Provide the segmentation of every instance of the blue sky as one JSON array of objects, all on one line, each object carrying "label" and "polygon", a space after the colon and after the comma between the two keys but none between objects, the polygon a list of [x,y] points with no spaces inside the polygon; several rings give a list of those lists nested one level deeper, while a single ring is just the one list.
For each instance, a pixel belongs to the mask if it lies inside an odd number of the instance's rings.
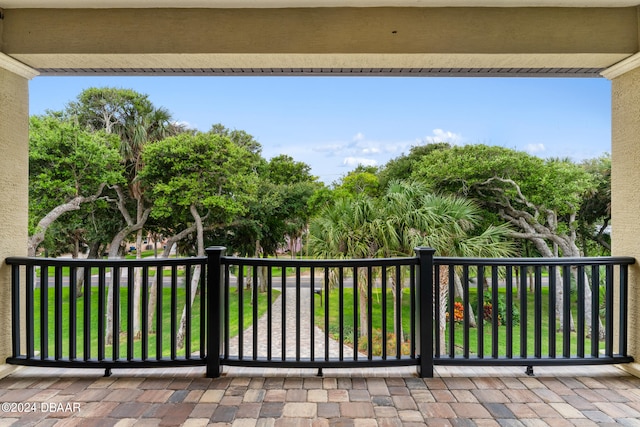
[{"label": "blue sky", "polygon": [[221,123],[231,129],[241,129],[253,135],[263,145],[263,156],[269,158],[283,153],[312,166],[312,173],[329,185],[361,163],[378,165],[409,151],[411,146],[440,141],[462,144],[484,143],[522,150],[543,157],[569,157],[577,161],[611,152],[611,119],[610,82],[603,78],[550,79],[546,78],[408,78],[355,77],[35,77],[30,83],[30,114],[41,114],[48,110],[59,110],[86,88],[107,86],[132,89],[148,95],[154,105],[167,108],[176,120],[206,132],[214,123]]}]

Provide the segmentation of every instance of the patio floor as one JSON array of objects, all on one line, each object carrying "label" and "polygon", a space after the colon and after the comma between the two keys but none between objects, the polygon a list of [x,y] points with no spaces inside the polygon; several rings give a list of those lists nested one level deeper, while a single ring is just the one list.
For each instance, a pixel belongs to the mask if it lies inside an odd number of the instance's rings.
[{"label": "patio floor", "polygon": [[274,370],[227,368],[222,378],[205,379],[203,368],[132,370],[114,370],[112,377],[102,377],[103,370],[69,370],[45,368],[22,368],[0,380],[0,426],[115,426],[178,426],[275,426],[438,426],[598,426],[615,425],[640,426],[640,380],[613,365],[560,368],[536,367],[534,377],[526,376],[523,368],[452,368],[436,367],[436,378],[418,379],[414,368],[388,370],[383,368],[355,370],[324,369],[324,377],[317,377],[315,370]]}]

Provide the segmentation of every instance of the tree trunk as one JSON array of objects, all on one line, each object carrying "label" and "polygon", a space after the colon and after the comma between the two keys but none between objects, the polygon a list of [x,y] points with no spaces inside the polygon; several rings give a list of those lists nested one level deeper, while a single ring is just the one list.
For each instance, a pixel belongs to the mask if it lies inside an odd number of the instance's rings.
[{"label": "tree trunk", "polygon": [[37,249],[44,239],[47,230],[55,220],[65,213],[71,211],[80,209],[81,204],[95,201],[99,198],[106,184],[101,184],[98,190],[94,195],[86,197],[82,196],[78,196],[66,203],[60,205],[54,208],[45,215],[38,223],[35,229],[35,233],[28,238],[27,247],[29,257],[35,257]]},{"label": "tree trunk", "polygon": [[[153,280],[150,284],[148,307],[148,318],[149,332],[151,333],[155,332],[155,325],[154,321],[157,298],[157,281]],[[195,223],[173,236],[167,238],[166,245],[161,256],[163,258],[168,258],[170,255],[172,247],[178,242],[190,234],[196,231],[196,225]],[[163,272],[160,267],[156,273],[156,275],[162,276]]]},{"label": "tree trunk", "polygon": [[[138,222],[134,223],[125,205],[125,200],[123,192],[119,186],[113,186],[118,196],[117,205],[127,224],[127,226],[118,232],[111,241],[108,256],[109,259],[117,259],[120,248],[123,242],[130,234],[143,228],[143,227],[151,211],[150,207],[144,210]],[[114,317],[119,316],[119,307],[114,311],[113,303],[114,295],[114,283],[116,279],[115,268],[111,273],[111,280],[108,284],[105,335],[105,345],[112,345],[114,337],[113,330]]]},{"label": "tree trunk", "polygon": [[[458,273],[456,272],[454,275],[454,280],[456,295],[462,298],[463,292],[463,286],[462,282]],[[466,308],[469,314],[469,323],[470,327],[477,327],[476,317],[471,303],[470,302]]]},{"label": "tree trunk", "polygon": [[[195,267],[191,284],[191,293],[188,300],[185,303],[176,339],[177,339],[177,348],[183,348],[185,343],[184,343],[186,331],[187,304],[192,307],[197,293],[201,270],[199,265]],[[190,211],[195,221],[197,234],[197,244],[198,256],[205,256],[204,239],[204,231],[202,222],[202,218],[198,212],[194,204],[190,206]]]},{"label": "tree trunk", "polygon": [[[141,268],[135,268],[134,278],[133,313],[133,331],[135,340],[141,338],[141,321],[140,310],[142,277],[141,272]],[[136,234],[136,259],[142,259],[142,228]]]}]

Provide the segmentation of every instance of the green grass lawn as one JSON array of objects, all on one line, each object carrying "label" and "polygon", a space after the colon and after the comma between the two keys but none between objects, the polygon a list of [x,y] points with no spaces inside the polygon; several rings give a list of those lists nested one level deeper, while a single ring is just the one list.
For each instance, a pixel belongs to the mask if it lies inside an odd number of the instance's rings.
[{"label": "green grass lawn", "polygon": [[[527,356],[535,356],[536,338],[534,332],[536,317],[534,309],[534,294],[530,292],[527,296],[526,319],[526,330],[522,330],[522,321],[512,327],[512,354],[519,357],[521,350],[521,333],[525,333],[526,351]],[[317,325],[337,339],[340,325],[339,294],[334,288],[329,295],[329,324],[325,326],[325,308],[316,303],[315,320]],[[493,348],[493,326],[490,321],[484,320],[481,334],[479,328],[469,328],[467,352],[470,356],[477,356],[480,342],[484,348],[482,354],[486,357],[491,357]],[[539,349],[541,356],[548,356],[553,340],[550,335],[549,320],[549,302],[548,289],[543,287],[541,300],[542,314],[539,320],[541,332],[539,342]],[[381,289],[375,289],[373,295],[373,351],[375,355],[381,355],[382,319]],[[354,322],[353,309],[353,289],[344,289],[343,327],[346,335],[345,340],[347,344],[353,343],[353,335],[358,319]],[[394,317],[396,313],[390,289],[387,293],[387,310],[386,314],[387,330],[387,353],[395,353]],[[409,292],[406,288],[403,292],[401,313],[403,332],[407,341],[410,325],[410,309]],[[454,354],[460,356],[465,354],[465,343],[464,326],[461,321],[454,324]],[[498,332],[497,348],[499,356],[505,356],[507,352],[507,326],[503,325],[497,326]],[[555,355],[561,357],[563,350],[563,334],[558,331],[555,335]],[[576,332],[572,332],[570,338],[570,354],[575,355],[578,350],[578,341]],[[449,339],[449,324],[448,321],[445,331],[446,346],[440,353],[448,353],[450,348]],[[592,342],[590,338],[585,338],[585,354],[590,354]],[[366,351],[366,339],[359,338],[359,350]],[[470,301],[477,301],[477,290],[470,289]],[[522,314],[522,309],[514,293],[514,303]],[[408,354],[409,343],[404,343],[402,353]],[[575,296],[572,296],[572,305],[575,309],[577,302]],[[506,289],[500,288],[500,294],[504,296]],[[599,348],[604,348],[604,342],[599,342]],[[477,310],[477,303],[473,303],[475,313]],[[577,322],[577,317],[574,309],[574,320]]]},{"label": "green grass lawn", "polygon": [[[148,325],[154,330],[133,339],[133,358],[142,358],[142,340],[146,340],[148,347],[148,357],[156,358],[156,345],[159,339],[162,350],[162,357],[171,357],[171,288],[162,288],[162,334],[158,335],[155,331],[156,321],[154,316],[153,325]],[[62,356],[66,358],[70,356],[70,336],[76,336],[76,357],[80,359],[84,357],[84,297],[76,298],[76,320],[75,335],[70,331],[71,307],[69,300],[69,288],[65,286],[62,290],[62,305],[61,316],[62,334],[58,340],[61,344],[60,349]],[[192,308],[191,320],[191,346],[176,350],[178,356],[184,356],[188,353],[192,354],[199,351],[200,343],[200,296],[197,295]],[[91,292],[90,319],[90,342],[89,356],[94,359],[98,357],[98,288],[94,287]],[[127,358],[127,319],[128,293],[126,288],[122,288],[120,292],[121,312],[119,317],[120,330],[118,358]],[[48,340],[47,346],[49,357],[54,357],[56,348],[55,321],[55,307],[54,288],[48,288],[47,330]],[[35,351],[40,352],[43,347],[41,343],[41,289],[35,289],[34,322]],[[231,298],[229,310],[230,318],[230,336],[238,335],[239,300]],[[175,321],[178,327],[186,299],[185,288],[177,288],[176,293],[176,302]],[[244,324],[250,325],[253,318],[253,307],[249,298],[243,300]],[[258,303],[258,317],[267,310],[267,294],[259,294]],[[114,358],[114,350],[112,346],[105,346],[105,356],[108,360]],[[273,299],[280,293],[273,291]]]}]

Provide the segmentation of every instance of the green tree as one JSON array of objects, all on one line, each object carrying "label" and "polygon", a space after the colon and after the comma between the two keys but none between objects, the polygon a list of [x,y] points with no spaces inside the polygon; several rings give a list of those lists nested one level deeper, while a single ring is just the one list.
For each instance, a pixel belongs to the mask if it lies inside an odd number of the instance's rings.
[{"label": "green tree", "polygon": [[389,160],[381,169],[379,173],[380,184],[383,188],[387,188],[390,183],[394,181],[402,181],[411,179],[415,168],[419,165],[421,159],[431,153],[432,151],[451,148],[450,144],[446,143],[431,143],[431,144],[412,146],[410,150],[409,154],[403,154],[396,158]]},{"label": "green tree", "polygon": [[608,154],[600,157],[583,161],[581,165],[592,177],[595,183],[594,187],[586,193],[582,200],[577,217],[578,223],[577,227],[579,239],[582,243],[582,251],[586,257],[590,248],[608,256],[611,252],[611,245],[610,236],[607,232],[611,219],[611,159]]},{"label": "green tree", "polygon": [[81,205],[96,201],[101,197],[106,186],[119,184],[123,180],[123,176],[116,147],[117,139],[102,132],[86,132],[70,121],[51,116],[34,116],[30,120],[29,175],[29,233],[28,250],[29,256],[35,256],[37,248],[43,241],[48,228],[63,214],[81,209]]},{"label": "green tree", "polygon": [[[86,89],[78,95],[77,101],[69,103],[65,112],[82,126],[91,131],[103,130],[108,134],[113,134],[119,136],[121,161],[125,168],[127,181],[125,186],[117,185],[112,186],[114,194],[113,200],[125,224],[112,238],[108,252],[109,258],[117,258],[123,243],[133,232],[137,233],[136,238],[137,257],[141,257],[142,232],[151,210],[146,201],[138,179],[138,174],[142,168],[141,154],[145,145],[150,142],[159,140],[171,134],[180,132],[184,129],[172,121],[170,113],[166,109],[155,107],[146,95],[127,89],[103,87]],[[134,333],[139,336],[141,329],[139,311],[141,281],[140,270],[136,269],[133,303],[134,309]],[[109,285],[108,302],[105,340],[107,344],[111,344],[113,331],[112,324],[114,315],[112,302],[113,298],[113,286]]]},{"label": "green tree", "polygon": [[[254,163],[252,153],[232,142],[227,138],[213,133],[198,133],[194,135],[182,134],[147,145],[142,155],[144,167],[140,174],[141,183],[151,193],[153,201],[153,216],[157,218],[175,217],[184,219],[189,215],[196,230],[198,256],[205,256],[204,238],[205,218],[218,228],[227,225],[238,216],[246,212],[247,201],[255,197],[257,186],[257,177],[253,169]],[[197,266],[193,274],[192,292],[188,304],[193,304],[200,276],[200,270]],[[178,335],[178,345],[182,347],[186,323],[186,307],[185,305]]]},{"label": "green tree", "polygon": [[355,169],[351,171],[334,184],[334,190],[336,193],[337,197],[348,197],[363,194],[370,197],[378,197],[383,189],[381,186],[379,178],[377,175],[377,168],[370,166],[364,166],[360,165]]},{"label": "green tree", "polygon": [[[413,178],[420,180],[431,188],[462,195],[471,198],[483,207],[511,225],[515,229],[509,234],[514,238],[529,240],[543,257],[578,257],[582,255],[577,245],[577,214],[584,195],[594,190],[594,181],[585,169],[566,159],[543,159],[518,151],[501,147],[481,145],[467,145],[444,150],[437,150],[424,157],[414,172]],[[562,286],[558,286],[556,312],[559,322],[563,321],[563,296]],[[585,304],[591,304],[591,290],[587,289]],[[558,273],[558,284],[562,280]],[[590,317],[586,323],[592,324]]]},{"label": "green tree", "polygon": [[[512,253],[510,242],[505,238],[509,230],[504,226],[490,227],[485,230],[476,231],[481,216],[479,208],[470,201],[457,197],[435,195],[427,192],[424,186],[417,183],[396,182],[390,185],[383,197],[375,199],[360,194],[353,198],[338,199],[335,204],[328,205],[311,221],[309,229],[309,244],[311,253],[322,258],[371,258],[378,257],[411,256],[415,247],[427,245],[435,248],[440,255],[449,256],[504,256]],[[366,316],[366,292],[359,292],[361,298],[360,305],[361,316]],[[402,284],[391,283],[395,298],[399,296]],[[366,335],[366,317],[362,317],[360,334]],[[400,333],[400,325],[396,325],[396,333]],[[444,299],[447,294],[441,294]]]}]

